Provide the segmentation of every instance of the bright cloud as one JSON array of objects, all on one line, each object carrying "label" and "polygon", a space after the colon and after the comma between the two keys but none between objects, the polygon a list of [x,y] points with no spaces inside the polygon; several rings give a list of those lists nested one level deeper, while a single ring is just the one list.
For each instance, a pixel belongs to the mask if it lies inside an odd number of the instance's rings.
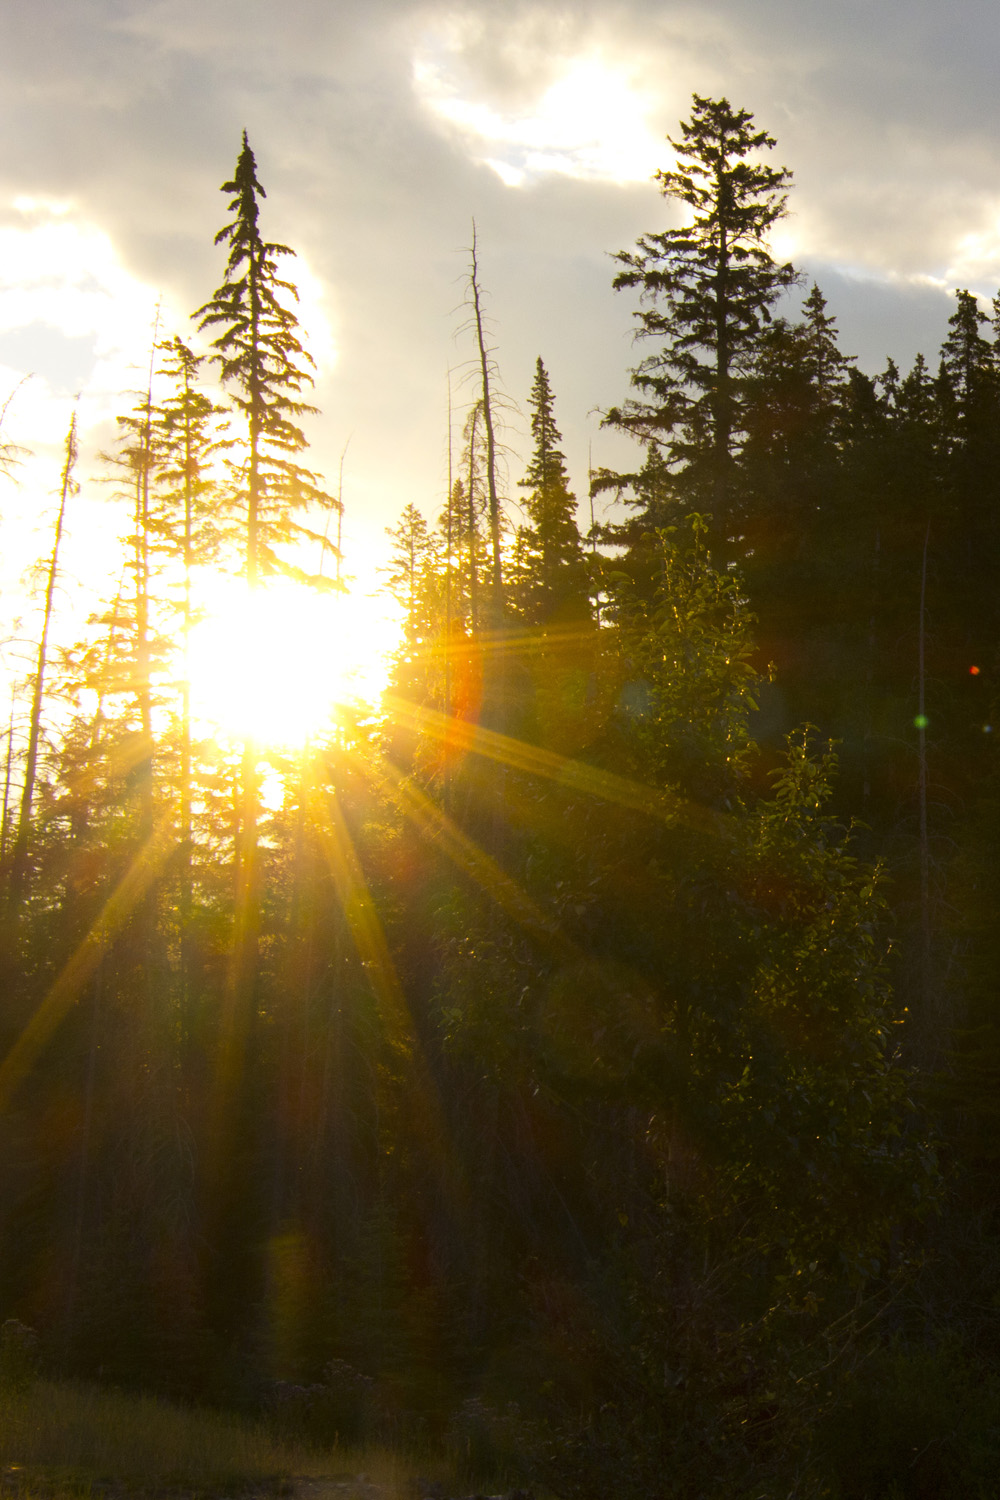
[{"label": "bright cloud", "polygon": [[[124,266],[108,234],[84,219],[66,202],[19,197],[0,226],[0,336],[33,329],[52,330],[68,341],[92,340],[92,364],[79,381],[83,395],[81,416],[84,426],[108,416],[112,402],[120,402],[120,393],[137,385],[136,370],[148,362],[157,301],[157,290],[144,284]],[[37,418],[48,438],[52,437],[47,397],[52,394],[46,370],[40,367],[52,343],[40,337],[33,348],[30,337],[17,341],[20,367],[5,362],[0,376],[14,382],[23,375],[35,373],[22,410],[22,419]],[[28,430],[27,441],[33,441],[36,435]]]},{"label": "bright cloud", "polygon": [[476,158],[492,168],[507,186],[517,186],[544,175],[559,174],[580,179],[625,182],[647,180],[663,162],[663,144],[647,122],[656,101],[635,83],[633,70],[607,63],[599,53],[567,59],[555,80],[546,85],[527,108],[500,107],[474,96],[461,77],[460,57],[454,42],[439,40],[416,56],[413,69],[414,88],[423,105],[462,135]]},{"label": "bright cloud", "polygon": [[1000,280],[1000,210],[994,207],[984,227],[966,233],[957,240],[950,260],[939,279],[941,285],[949,289],[967,288],[989,296],[993,295]]}]

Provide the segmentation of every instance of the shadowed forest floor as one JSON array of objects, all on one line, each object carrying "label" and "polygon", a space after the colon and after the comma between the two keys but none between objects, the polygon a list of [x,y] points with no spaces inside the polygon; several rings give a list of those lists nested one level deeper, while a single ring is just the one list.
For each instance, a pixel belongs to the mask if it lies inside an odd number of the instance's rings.
[{"label": "shadowed forest floor", "polygon": [[247,1500],[271,1500],[275,1495],[287,1500],[407,1500],[415,1494],[413,1482],[401,1476],[374,1479],[363,1472],[356,1474],[342,1473],[325,1476],[285,1476],[268,1481],[259,1480],[246,1487],[234,1482],[220,1486],[219,1492],[198,1488],[165,1486],[149,1488],[108,1478],[85,1481],[78,1477],[27,1470],[12,1464],[0,1476],[0,1495],[18,1500],[41,1499],[86,1495],[92,1500],[115,1500],[118,1496],[156,1495],[162,1500],[202,1500],[210,1494]]},{"label": "shadowed forest floor", "polygon": [[414,1478],[405,1460],[387,1452],[358,1453],[340,1449],[320,1451],[281,1439],[265,1426],[207,1410],[181,1408],[156,1399],[70,1383],[41,1382],[18,1392],[0,1393],[0,1496],[14,1500],[84,1495],[90,1500],[116,1500],[120,1496],[155,1496],[181,1500],[200,1500],[206,1496],[293,1500],[398,1500],[415,1495]]}]

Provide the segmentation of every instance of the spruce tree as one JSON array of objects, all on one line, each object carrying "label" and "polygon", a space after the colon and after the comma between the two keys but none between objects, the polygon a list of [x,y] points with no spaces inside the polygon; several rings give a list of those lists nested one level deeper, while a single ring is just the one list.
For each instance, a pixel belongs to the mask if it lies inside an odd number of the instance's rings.
[{"label": "spruce tree", "polygon": [[380,570],[385,576],[385,589],[403,609],[403,640],[395,659],[391,689],[401,695],[423,703],[433,697],[437,675],[435,657],[440,654],[441,638],[445,630],[447,575],[445,563],[439,552],[439,536],[431,531],[422,513],[412,502],[405,507],[395,528],[386,528],[386,534],[394,544],[388,567]]},{"label": "spruce tree", "polygon": [[[745,579],[757,618],[764,661],[776,664],[786,693],[788,672],[801,660],[803,642],[825,637],[822,660],[837,648],[829,637],[842,629],[842,602],[846,590],[853,597],[854,571],[839,577],[838,524],[842,527],[840,441],[850,362],[838,349],[835,322],[815,284],[803,306],[803,319],[795,323],[776,317],[759,337],[752,377],[747,387],[746,436],[739,463]],[[799,704],[782,729],[787,732],[801,716]],[[811,720],[819,710],[810,705],[803,716]]]},{"label": "spruce tree", "polygon": [[[956,602],[961,598],[965,622],[957,632],[956,646],[965,652],[986,653],[995,637],[1000,614],[995,607],[994,563],[1000,532],[997,518],[1000,507],[1000,371],[996,348],[981,330],[990,323],[972,292],[956,291],[957,306],[949,322],[949,334],[942,346],[939,379],[945,419],[944,436],[948,462],[947,494],[951,535],[946,557],[953,575],[949,586]],[[938,550],[944,539],[937,536]]]},{"label": "spruce tree", "polygon": [[564,456],[558,447],[562,437],[555,423],[552,393],[544,363],[539,356],[530,398],[534,450],[521,487],[529,492],[526,503],[530,525],[519,529],[519,566],[516,586],[521,615],[529,625],[542,625],[557,620],[579,620],[589,617],[589,573],[575,516],[576,501],[569,488]]},{"label": "spruce tree", "polygon": [[[237,502],[246,511],[244,574],[250,591],[274,573],[312,582],[282,549],[308,540],[335,554],[337,550],[324,533],[306,527],[295,516],[312,507],[335,509],[340,503],[321,489],[319,477],[297,461],[307,442],[298,420],[316,410],[301,398],[304,388],[312,384],[313,361],[303,345],[293,305],[297,298],[295,286],[279,274],[279,259],[294,253],[285,245],[264,240],[259,228],[259,200],[266,196],[257,176],[255,159],[245,131],[234,177],[223,185],[233,218],[216,234],[215,243],[229,245],[224,283],[195,315],[200,329],[219,330],[213,345],[222,380],[247,426],[243,462],[232,466],[238,489]],[[253,1038],[258,998],[261,883],[258,853],[259,779],[257,748],[249,738],[243,744],[236,836],[235,913],[232,954],[221,1025],[217,1066],[219,1082],[212,1129],[214,1157],[207,1170],[219,1266],[239,1239],[238,1221],[246,1199],[231,1165],[253,1139],[253,1119],[247,1070],[254,1053]],[[237,1325],[240,1301],[250,1292],[239,1276],[249,1274],[248,1261],[237,1258],[239,1273],[220,1277],[213,1289],[223,1323]]]},{"label": "spruce tree", "polygon": [[230,246],[225,279],[210,301],[196,312],[200,329],[222,329],[213,342],[222,380],[247,425],[246,458],[239,475],[241,495],[246,507],[245,572],[251,588],[263,577],[276,572],[301,576],[275,549],[300,538],[321,542],[327,550],[336,551],[332,543],[295,522],[292,515],[312,505],[334,510],[340,503],[321,488],[318,476],[298,463],[294,456],[306,449],[306,440],[297,420],[317,410],[300,398],[304,387],[313,383],[314,362],[301,342],[298,320],[290,304],[298,300],[295,286],[278,275],[278,257],[295,254],[288,246],[263,240],[259,227],[259,199],[267,196],[257,178],[255,159],[245,133],[233,180],[223,184],[222,191],[233,195],[229,207],[235,217],[216,234],[215,243]]},{"label": "spruce tree", "polygon": [[607,421],[663,448],[682,478],[689,503],[712,510],[717,538],[727,539],[740,531],[733,463],[743,437],[747,378],[762,327],[770,320],[770,308],[798,278],[791,264],[776,264],[766,244],[769,232],[784,213],[790,173],[756,159],[777,143],[766,131],[755,128],[751,112],[733,109],[728,100],[695,96],[691,120],[682,122],[680,140],[669,139],[678,157],[676,169],[655,174],[664,196],[681,204],[693,217],[691,224],[641,236],[634,251],[619,252],[615,289],[638,288],[642,303],[636,336],[657,346],[631,373],[637,396],[607,414]]},{"label": "spruce tree", "polygon": [[625,549],[606,569],[612,572],[625,571],[645,598],[652,596],[659,567],[659,529],[677,523],[681,505],[674,476],[661,448],[652,440],[647,446],[642,467],[633,473],[618,473],[602,468],[593,473],[591,479],[591,496],[610,494],[615,501],[628,505],[630,513],[622,520],[606,522],[594,528],[597,540]]},{"label": "spruce tree", "polygon": [[156,436],[156,486],[153,521],[153,550],[158,560],[165,564],[175,582],[173,597],[164,601],[173,635],[179,634],[179,710],[177,717],[179,763],[177,767],[180,902],[178,910],[182,967],[186,978],[193,906],[193,771],[190,670],[190,637],[199,616],[192,593],[196,569],[219,565],[233,541],[232,517],[226,514],[214,469],[215,462],[234,445],[226,435],[229,413],[196,386],[203,361],[178,336],[159,347],[165,359],[160,373],[172,382],[172,392],[152,413]]},{"label": "spruce tree", "polygon": [[405,611],[403,626],[406,641],[411,648],[425,638],[433,624],[425,583],[428,568],[433,570],[436,539],[431,536],[424,515],[411,503],[405,507],[395,528],[386,528],[386,534],[394,544],[386,574],[386,589]]}]

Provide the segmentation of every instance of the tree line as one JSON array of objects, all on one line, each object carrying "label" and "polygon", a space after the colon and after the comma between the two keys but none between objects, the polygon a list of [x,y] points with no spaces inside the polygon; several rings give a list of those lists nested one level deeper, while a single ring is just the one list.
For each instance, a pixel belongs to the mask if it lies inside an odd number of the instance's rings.
[{"label": "tree line", "polygon": [[[134,514],[120,591],[81,646],[51,650],[49,597],[28,690],[28,739],[8,738],[3,850],[4,936],[0,1281],[6,1312],[38,1327],[52,1369],[268,1410],[317,1434],[444,1446],[471,1471],[539,1481],[565,1497],[987,1494],[995,1466],[997,1205],[992,1134],[998,1039],[994,1010],[996,557],[1000,325],[960,290],[937,366],[865,376],[842,351],[822,294],[768,248],[792,181],[750,113],[697,94],[658,186],[684,221],[616,255],[615,289],[638,296],[632,392],[605,419],[636,439],[634,471],[593,473],[591,493],[620,503],[581,535],[548,370],[540,357],[528,399],[532,446],[517,505],[502,492],[500,390],[475,237],[467,286],[473,393],[436,516],[409,502],[391,536],[385,584],[403,607],[403,636],[379,718],[340,717],[300,755],[280,756],[281,804],[261,801],[267,746],[220,747],[192,715],[184,669],[198,568],[230,568],[253,586],[281,571],[312,587],[297,542],[331,548],[315,518],[338,503],[303,463],[309,370],[281,257],[258,231],[261,186],[246,137],[231,183],[225,282],[195,316],[213,341],[225,402],[181,338],[156,346],[160,374],[122,420],[112,465]],[[69,428],[61,495],[71,499],[77,438]],[[44,705],[64,704],[57,734],[42,735]]]}]

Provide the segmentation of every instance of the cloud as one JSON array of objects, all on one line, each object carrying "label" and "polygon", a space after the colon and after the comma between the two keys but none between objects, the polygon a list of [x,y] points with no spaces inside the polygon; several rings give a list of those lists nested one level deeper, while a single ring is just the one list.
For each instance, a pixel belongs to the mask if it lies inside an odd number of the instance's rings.
[{"label": "cloud", "polygon": [[[164,296],[168,332],[190,333],[187,316],[222,281],[225,253],[211,243],[227,211],[218,187],[230,175],[246,125],[266,189],[264,232],[301,252],[287,271],[300,284],[302,322],[318,364],[312,462],[334,476],[347,438],[347,549],[372,549],[409,500],[432,512],[443,498],[447,469],[446,371],[466,356],[453,336],[474,215],[506,387],[523,402],[538,353],[549,366],[577,492],[584,492],[589,444],[596,462],[608,461],[613,442],[590,413],[626,394],[633,302],[611,292],[611,253],[674,221],[649,175],[671,161],[665,137],[689,111],[691,92],[727,95],[779,138],[773,159],[794,169],[795,183],[783,243],[821,282],[842,325],[844,348],[875,368],[918,345],[932,355],[945,330],[951,281],[987,293],[1000,278],[1000,125],[993,69],[1000,33],[1000,11],[970,2],[957,26],[935,0],[841,0],[823,5],[805,0],[615,0],[481,4],[466,0],[210,0],[4,1],[5,46],[0,56],[0,266],[12,284],[0,296],[0,332],[39,329],[36,344],[0,344],[11,378],[50,359],[53,339],[94,341],[93,382],[107,394],[88,442],[104,442],[118,389],[133,388],[158,293]],[[66,408],[53,390],[53,465]],[[32,396],[16,420],[41,419],[42,404]]]},{"label": "cloud", "polygon": [[461,59],[456,47],[440,40],[419,53],[414,60],[414,86],[419,98],[433,114],[452,127],[481,161],[492,168],[509,187],[553,173],[589,180],[647,181],[662,161],[662,146],[647,123],[652,101],[648,92],[636,86],[628,68],[608,64],[599,53],[559,58],[538,97],[514,111],[471,97],[471,80],[462,78]]}]

